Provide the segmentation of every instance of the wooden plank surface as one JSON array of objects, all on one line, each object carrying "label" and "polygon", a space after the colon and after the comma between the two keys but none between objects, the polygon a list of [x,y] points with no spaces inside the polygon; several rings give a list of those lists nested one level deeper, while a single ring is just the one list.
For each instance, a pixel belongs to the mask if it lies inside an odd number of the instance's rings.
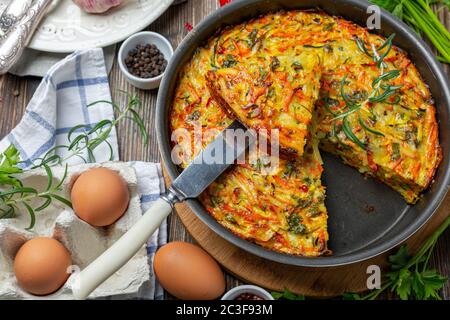
[{"label": "wooden plank surface", "polygon": [[[146,147],[140,144],[140,139],[135,139],[137,133],[133,127],[126,123],[122,123],[118,129],[121,160],[160,161],[154,128],[155,106],[157,91],[142,91],[134,88],[127,83],[121,74],[115,62],[110,75],[110,82],[113,98],[118,104],[123,104],[125,99],[116,89],[126,90],[137,93],[145,105],[143,112],[144,118],[150,132],[150,142]],[[17,77],[9,74],[0,77],[0,138],[4,137],[20,120],[27,104],[40,81],[40,78],[26,77]],[[194,26],[211,12],[217,9],[219,0],[190,0],[181,4],[173,6],[156,21],[148,29],[162,34],[168,38],[175,48],[188,32],[183,25],[188,22]],[[436,268],[443,274],[450,275],[450,230],[447,230],[438,243],[433,254],[431,261],[432,266]],[[176,215],[171,215],[169,223],[169,241],[179,240],[184,241],[193,241]],[[448,11],[441,11],[438,16],[450,31],[450,17]],[[227,289],[241,283],[231,275],[227,275]],[[442,294],[445,299],[450,299],[450,286],[447,282]],[[450,76],[450,68],[446,66],[446,71]]]},{"label": "wooden plank surface", "polygon": [[[186,203],[180,203],[175,206],[176,213],[185,227],[199,245],[215,258],[225,270],[246,282],[252,283],[271,290],[280,291],[287,289],[292,292],[310,297],[320,298],[329,297],[338,297],[347,292],[363,292],[367,290],[367,268],[371,265],[381,266],[382,270],[387,267],[387,258],[394,250],[390,251],[367,260],[349,265],[325,268],[309,268],[292,266],[274,262],[258,257],[243,250],[225,240],[218,235],[199,219]],[[416,252],[422,244],[442,223],[450,214],[450,194],[427,224],[412,236],[406,243],[411,252]],[[164,169],[167,185],[171,182]]]}]

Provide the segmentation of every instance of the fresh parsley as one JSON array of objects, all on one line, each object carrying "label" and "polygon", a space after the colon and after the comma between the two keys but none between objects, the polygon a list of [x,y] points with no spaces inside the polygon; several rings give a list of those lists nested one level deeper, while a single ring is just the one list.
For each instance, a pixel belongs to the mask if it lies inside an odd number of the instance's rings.
[{"label": "fresh parsley", "polygon": [[404,245],[394,254],[389,257],[390,269],[385,275],[384,282],[380,289],[374,290],[367,294],[362,296],[355,293],[347,293],[342,297],[346,300],[375,300],[382,292],[389,291],[397,295],[400,299],[405,300],[411,299],[428,300],[432,299],[437,300],[441,299],[439,292],[448,280],[448,277],[441,275],[437,270],[429,268],[429,260],[436,244],[440,236],[447,228],[450,224],[450,216],[444,222],[425,242],[417,252],[417,253],[411,256],[406,245]]},{"label": "fresh parsley", "polygon": [[[346,293],[342,296],[344,300],[374,300],[383,292],[389,291],[397,295],[400,299],[405,300],[411,299],[426,300],[432,299],[437,300],[441,299],[439,292],[448,280],[448,277],[439,274],[438,271],[429,268],[429,260],[436,244],[439,238],[450,224],[450,216],[444,222],[424,243],[414,256],[410,254],[406,245],[401,246],[397,252],[389,257],[390,270],[384,276],[384,281],[380,289],[374,290],[365,295],[361,295],[356,293]],[[305,300],[305,296],[295,294],[286,289],[282,292],[272,292],[273,299],[288,300]]]}]

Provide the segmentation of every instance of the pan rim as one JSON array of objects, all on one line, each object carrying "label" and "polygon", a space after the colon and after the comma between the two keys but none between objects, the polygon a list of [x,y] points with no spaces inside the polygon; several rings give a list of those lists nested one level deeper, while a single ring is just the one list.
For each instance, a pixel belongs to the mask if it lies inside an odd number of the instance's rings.
[{"label": "pan rim", "polygon": [[[333,267],[351,264],[367,260],[384,253],[406,241],[427,223],[437,210],[444,199],[450,186],[450,164],[441,163],[439,169],[444,171],[441,183],[433,193],[428,201],[428,203],[414,222],[386,242],[382,242],[370,248],[364,248],[355,252],[336,256],[306,257],[281,253],[263,247],[239,237],[218,223],[214,218],[210,216],[197,199],[186,200],[188,205],[198,218],[217,234],[229,242],[250,253],[269,260],[285,264],[304,267]],[[166,105],[167,97],[172,98],[171,86],[176,79],[176,72],[180,68],[179,62],[184,60],[186,53],[191,51],[192,46],[197,45],[197,37],[203,33],[215,22],[236,12],[246,6],[257,5],[268,1],[266,0],[244,0],[240,1],[236,0],[210,14],[205,18],[185,37],[176,50],[167,68],[158,93],[156,116],[156,133],[161,156],[165,167],[172,180],[180,174],[171,160],[169,134],[167,130]],[[442,105],[450,114],[450,86],[446,75],[429,47],[407,26],[385,10],[381,10],[381,18],[408,38],[407,40],[416,44],[417,50],[427,64],[433,74],[437,79],[438,86],[444,91]],[[354,0],[340,0],[339,3],[354,6],[365,11],[371,5],[368,1]]]}]

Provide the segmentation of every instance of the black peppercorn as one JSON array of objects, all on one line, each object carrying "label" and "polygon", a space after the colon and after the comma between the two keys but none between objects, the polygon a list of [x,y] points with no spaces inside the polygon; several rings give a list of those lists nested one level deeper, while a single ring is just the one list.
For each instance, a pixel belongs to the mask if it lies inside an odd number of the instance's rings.
[{"label": "black peppercorn", "polygon": [[155,44],[138,44],[134,49],[130,50],[124,60],[125,65],[130,73],[138,77],[145,78],[149,78],[158,76],[163,73],[167,66],[167,60],[165,60],[164,56]]}]

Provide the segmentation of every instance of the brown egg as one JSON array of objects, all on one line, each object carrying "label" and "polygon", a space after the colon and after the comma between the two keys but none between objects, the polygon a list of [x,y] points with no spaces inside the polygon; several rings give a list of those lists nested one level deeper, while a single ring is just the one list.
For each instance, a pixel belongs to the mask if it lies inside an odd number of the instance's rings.
[{"label": "brown egg", "polygon": [[54,239],[45,237],[39,237],[28,241],[21,246],[15,257],[14,264],[14,271],[18,282],[21,288],[30,293],[36,295],[47,295],[53,293],[63,286],[70,274],[66,271],[71,264],[71,257],[69,251],[58,241]]},{"label": "brown egg", "polygon": [[225,289],[225,281],[223,273],[216,261],[201,248],[193,244],[182,242],[173,242],[164,246],[158,250],[154,258],[154,270],[157,277],[162,286],[170,293],[179,299],[188,300],[211,300],[221,296]]},{"label": "brown egg", "polygon": [[94,168],[82,173],[77,179],[73,185],[71,192],[71,197],[73,208],[79,218],[94,226],[100,227],[110,225],[117,221],[125,212],[128,207],[130,197],[128,187],[124,179],[119,174],[112,170],[104,168]]}]

